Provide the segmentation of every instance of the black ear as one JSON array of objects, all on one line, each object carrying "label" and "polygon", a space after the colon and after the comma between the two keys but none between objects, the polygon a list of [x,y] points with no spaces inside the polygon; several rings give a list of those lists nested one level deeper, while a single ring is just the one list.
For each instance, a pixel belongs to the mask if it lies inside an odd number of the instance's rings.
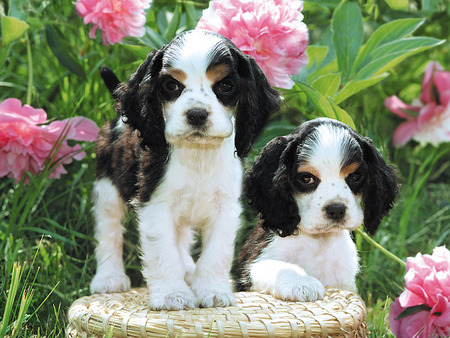
[{"label": "black ear", "polygon": [[375,234],[380,224],[382,219],[389,211],[393,207],[393,203],[398,192],[397,179],[396,171],[393,166],[386,164],[381,154],[375,147],[370,139],[366,137],[361,139],[360,144],[363,150],[364,159],[368,166],[368,181],[365,189],[363,192],[364,216],[364,225],[367,232],[371,235]]},{"label": "black ear", "polygon": [[293,196],[293,188],[291,182],[290,175],[292,167],[296,160],[297,139],[288,136],[286,137],[278,137],[269,142],[263,149],[247,173],[244,182],[244,189],[250,203],[256,211],[260,212],[264,229],[273,231],[281,237],[285,237],[294,234],[300,221],[300,217],[298,207]]},{"label": "black ear", "polygon": [[271,115],[279,110],[281,105],[281,98],[279,93],[270,86],[264,74],[257,64],[253,57],[246,55],[236,49],[234,53],[238,61],[238,70],[241,80],[241,86],[238,104],[236,112],[236,129],[235,142],[237,154],[241,158],[247,157],[255,140],[263,129]]},{"label": "black ear", "polygon": [[133,128],[139,131],[143,146],[151,148],[155,152],[165,151],[168,145],[165,139],[164,132],[165,124],[162,111],[162,105],[157,93],[157,85],[158,75],[162,67],[163,50],[152,50],[148,55],[145,61],[140,65],[135,73],[130,77],[129,81],[118,86],[113,95],[116,99],[118,112],[123,116],[125,121]]},{"label": "black ear", "polygon": [[115,74],[111,69],[105,66],[104,66],[100,68],[100,74],[106,86],[110,92],[112,94],[113,94],[116,88],[120,85],[120,81]]}]

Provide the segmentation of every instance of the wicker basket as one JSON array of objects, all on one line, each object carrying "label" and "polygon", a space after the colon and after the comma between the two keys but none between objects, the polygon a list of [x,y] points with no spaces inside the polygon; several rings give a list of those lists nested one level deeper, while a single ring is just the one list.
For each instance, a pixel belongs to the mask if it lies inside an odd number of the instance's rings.
[{"label": "wicker basket", "polygon": [[147,305],[149,296],[147,289],[137,289],[123,293],[93,295],[80,298],[73,303],[69,310],[69,325],[66,333],[67,337],[115,336],[134,337],[280,337],[366,337],[365,317],[366,313],[364,302],[356,293],[332,289],[327,289],[324,299],[319,301],[306,303],[281,301],[271,296],[254,292],[235,292],[237,303],[236,307],[216,308],[197,308],[192,310],[170,311],[150,311]]}]

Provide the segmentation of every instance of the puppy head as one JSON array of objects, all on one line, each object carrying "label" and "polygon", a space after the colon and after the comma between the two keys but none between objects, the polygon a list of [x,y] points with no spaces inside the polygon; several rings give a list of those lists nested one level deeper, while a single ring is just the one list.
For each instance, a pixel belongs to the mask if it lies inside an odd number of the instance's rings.
[{"label": "puppy head", "polygon": [[346,125],[334,120],[321,118],[303,124],[288,136],[276,138],[264,148],[246,177],[245,188],[251,202],[264,220],[264,227],[272,230],[284,237],[300,231],[314,235],[318,235],[343,229],[353,230],[364,222],[367,231],[373,235],[376,231],[382,219],[390,209],[397,193],[396,176],[392,167],[387,165],[372,143],[370,139],[361,137]]},{"label": "puppy head", "polygon": [[142,138],[143,145],[156,150],[169,144],[186,143],[218,143],[234,134],[237,153],[241,158],[247,155],[255,139],[264,126],[269,116],[278,110],[281,103],[279,95],[268,83],[266,78],[253,59],[239,51],[229,40],[218,34],[200,30],[194,30],[179,35],[159,51],[152,51],[144,62],[131,77],[128,83],[121,84],[113,93],[118,103],[118,109],[132,127],[139,130]]}]

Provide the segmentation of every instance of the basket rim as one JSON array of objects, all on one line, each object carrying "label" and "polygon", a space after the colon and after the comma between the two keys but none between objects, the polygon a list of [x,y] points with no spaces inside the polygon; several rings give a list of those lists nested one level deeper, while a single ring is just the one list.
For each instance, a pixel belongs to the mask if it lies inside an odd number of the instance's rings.
[{"label": "basket rim", "polygon": [[66,336],[71,337],[90,335],[104,335],[111,330],[114,335],[128,336],[197,337],[211,336],[228,337],[279,337],[343,336],[366,337],[366,308],[363,300],[354,292],[328,288],[323,299],[315,302],[294,302],[277,299],[270,295],[256,292],[235,292],[237,306],[219,308],[197,308],[189,310],[170,311],[166,310],[153,311],[148,308],[147,303],[149,295],[147,288],[139,288],[122,293],[96,294],[79,298],[71,305],[68,312],[69,324],[66,331]]}]

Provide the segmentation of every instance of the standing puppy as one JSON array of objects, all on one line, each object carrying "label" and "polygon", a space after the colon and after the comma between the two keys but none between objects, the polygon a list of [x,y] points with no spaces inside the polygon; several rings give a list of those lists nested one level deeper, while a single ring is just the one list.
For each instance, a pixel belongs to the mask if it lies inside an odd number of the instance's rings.
[{"label": "standing puppy", "polygon": [[356,249],[349,232],[363,224],[370,235],[375,233],[382,219],[391,208],[397,192],[396,175],[394,169],[386,163],[369,138],[362,137],[344,124],[331,119],[319,118],[303,124],[286,137],[275,138],[264,148],[249,171],[244,184],[247,195],[255,209],[261,214],[261,221],[250,235],[237,259],[233,272],[239,291],[252,290],[269,293],[278,298],[295,301],[314,301],[324,296],[324,286],[356,291],[355,276],[358,270],[358,261]]},{"label": "standing puppy", "polygon": [[[124,271],[122,256],[122,221],[125,204],[132,204],[138,216],[144,277],[150,290],[150,308],[176,310],[198,306],[208,307],[233,305],[235,300],[228,282],[235,232],[239,224],[242,171],[241,159],[247,155],[255,139],[271,114],[280,108],[279,94],[271,88],[262,72],[252,58],[241,53],[231,42],[220,35],[211,32],[196,30],[181,34],[160,50],[153,50],[127,82],[121,85],[111,70],[105,69],[102,75],[117,103],[117,110],[122,119],[116,119],[104,126],[97,143],[97,158],[94,213],[96,222],[95,237],[99,243],[96,249],[97,272],[91,284],[91,293],[107,293],[124,291],[130,289],[130,281]],[[190,256],[190,248],[193,242],[192,227],[198,227],[202,236],[202,253],[196,264]]]}]

